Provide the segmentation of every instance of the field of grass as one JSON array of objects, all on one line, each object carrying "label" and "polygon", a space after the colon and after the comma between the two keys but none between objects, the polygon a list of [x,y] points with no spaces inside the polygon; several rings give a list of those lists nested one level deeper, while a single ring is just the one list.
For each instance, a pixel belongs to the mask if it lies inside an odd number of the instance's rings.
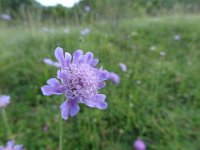
[{"label": "field of grass", "polygon": [[[200,150],[200,65],[199,61],[200,55],[200,16],[196,15],[190,15],[186,16],[166,16],[155,18],[145,17],[128,20],[122,20],[118,22],[101,21],[91,24],[69,26],[69,33],[63,33],[64,26],[49,26],[49,28],[54,28],[55,32],[42,32],[43,26],[37,26],[33,24],[29,27],[0,25],[0,95],[3,94],[11,95],[11,103],[6,109],[8,120],[12,133],[11,137],[8,137],[5,125],[0,114],[0,145],[4,145],[8,139],[15,139],[16,143],[23,144],[27,150],[53,150],[58,149],[59,135],[60,96],[43,96],[40,89],[50,77],[55,77],[57,68],[49,66],[43,63],[43,58],[48,57],[54,59],[54,49],[59,46],[72,53],[77,49],[81,49],[85,52],[90,51],[100,59],[100,65],[110,71],[114,71],[120,75],[121,81],[119,85],[115,85],[111,82],[107,82],[107,86],[100,92],[107,95],[108,108],[104,111],[90,108],[84,105],[80,105],[81,110],[76,117],[63,121],[63,150],[131,150],[133,141],[139,137],[145,141],[148,150]],[[80,30],[86,27],[91,28],[91,33],[86,36],[80,36]],[[127,64],[128,72],[122,72],[119,67],[119,61]],[[179,36],[180,40],[174,40],[175,36]]]}]

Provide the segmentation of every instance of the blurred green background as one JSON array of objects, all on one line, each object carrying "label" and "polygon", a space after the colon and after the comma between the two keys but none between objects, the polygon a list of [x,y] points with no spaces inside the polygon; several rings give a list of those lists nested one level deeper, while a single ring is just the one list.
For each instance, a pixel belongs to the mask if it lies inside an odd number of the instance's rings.
[{"label": "blurred green background", "polygon": [[[48,57],[54,60],[54,49],[59,46],[72,53],[77,49],[81,49],[85,52],[90,51],[101,61],[98,67],[102,66],[106,69],[119,74],[122,80],[118,86],[108,82],[106,87],[100,92],[107,95],[108,108],[104,111],[90,108],[84,105],[80,105],[81,109],[76,117],[63,121],[63,150],[132,150],[134,140],[141,138],[146,144],[148,150],[200,150],[200,91],[200,67],[199,63],[200,53],[200,0],[83,0],[70,9],[59,5],[52,7],[45,7],[33,0],[0,0],[0,95],[6,94],[11,96],[11,104],[5,109],[12,132],[11,136],[7,135],[6,127],[0,114],[0,145],[5,145],[6,141],[13,139],[19,144],[23,144],[27,150],[54,150],[58,149],[59,134],[60,96],[47,97],[42,95],[40,87],[44,85],[49,78],[56,77],[57,68],[44,64],[43,58]],[[119,66],[120,61],[127,65],[128,72],[122,72]],[[86,28],[90,29],[90,33],[82,36],[81,31]],[[90,6],[91,10],[86,13],[85,6]]]}]

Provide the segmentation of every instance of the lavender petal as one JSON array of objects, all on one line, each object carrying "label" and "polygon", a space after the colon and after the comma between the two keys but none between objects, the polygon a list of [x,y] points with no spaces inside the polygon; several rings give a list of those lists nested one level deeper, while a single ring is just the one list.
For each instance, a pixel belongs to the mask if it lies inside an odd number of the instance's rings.
[{"label": "lavender petal", "polygon": [[65,52],[65,62],[67,66],[69,66],[72,58],[71,54],[67,52]]},{"label": "lavender petal", "polygon": [[70,107],[69,99],[68,102],[66,99],[66,101],[62,103],[60,107],[61,111],[61,115],[64,120],[67,120],[69,115]]},{"label": "lavender petal", "polygon": [[81,50],[76,50],[73,55],[73,59],[72,63],[77,64],[79,62],[80,56],[84,55],[83,54],[83,51]]},{"label": "lavender petal", "polygon": [[55,56],[57,60],[61,65],[63,67],[65,67],[65,60],[63,52],[63,49],[59,47],[57,47],[55,51]]},{"label": "lavender petal", "polygon": [[87,57],[86,63],[89,64],[92,62],[93,58],[93,54],[90,52],[88,52],[85,54]]},{"label": "lavender petal", "polygon": [[96,58],[94,58],[90,64],[93,68],[94,67],[98,64],[99,60]]},{"label": "lavender petal", "polygon": [[105,101],[106,96],[103,94],[97,94],[90,100],[88,100],[84,102],[84,103],[90,107],[96,107],[100,109],[106,109],[107,107],[107,103]]},{"label": "lavender petal", "polygon": [[79,105],[75,102],[71,105],[70,110],[70,116],[73,117],[78,113],[80,109]]}]

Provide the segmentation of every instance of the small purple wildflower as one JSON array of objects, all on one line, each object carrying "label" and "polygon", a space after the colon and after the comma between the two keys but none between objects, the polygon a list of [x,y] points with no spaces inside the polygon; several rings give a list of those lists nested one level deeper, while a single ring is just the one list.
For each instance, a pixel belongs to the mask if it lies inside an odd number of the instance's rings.
[{"label": "small purple wildflower", "polygon": [[118,84],[120,83],[120,79],[119,75],[113,72],[110,72],[109,75],[109,81],[110,79],[113,83]]},{"label": "small purple wildflower", "polygon": [[87,13],[89,13],[91,9],[92,8],[88,5],[87,4],[84,8]]},{"label": "small purple wildflower", "polygon": [[137,139],[134,143],[133,145],[135,149],[136,150],[146,150],[146,146],[143,140],[139,139]]},{"label": "small purple wildflower", "polygon": [[0,108],[5,108],[10,102],[10,96],[5,95],[1,95],[3,96],[0,96]]},{"label": "small purple wildflower", "polygon": [[8,14],[1,14],[1,18],[4,20],[7,20],[8,21],[12,19],[10,15]]},{"label": "small purple wildflower", "polygon": [[23,147],[23,145],[15,145],[15,142],[13,141],[8,141],[6,145],[6,147],[0,146],[0,150],[24,150]]},{"label": "small purple wildflower", "polygon": [[105,101],[106,95],[102,94],[99,94],[99,90],[105,86],[105,80],[108,80],[109,76],[109,72],[100,68],[95,67],[98,63],[99,60],[97,58],[93,58],[93,54],[91,52],[87,52],[84,56],[82,50],[76,50],[73,55],[73,60],[71,54],[67,52],[64,53],[62,48],[58,47],[55,51],[55,56],[60,64],[61,68],[57,73],[57,78],[52,78],[48,80],[46,85],[41,88],[43,94],[47,96],[54,95],[52,94],[60,95],[65,94],[66,99],[60,106],[62,118],[66,120],[68,119],[69,115],[72,117],[76,115],[79,111],[79,107],[78,103],[83,103],[90,107],[95,107],[101,109],[107,108],[107,104]]},{"label": "small purple wildflower", "polygon": [[119,65],[122,71],[127,72],[127,66],[123,63],[119,63]]},{"label": "small purple wildflower", "polygon": [[45,132],[48,132],[48,128],[49,129],[47,125],[46,124],[43,128],[44,133]]},{"label": "small purple wildflower", "polygon": [[80,34],[83,36],[87,36],[86,35],[90,34],[91,30],[88,28],[83,28],[85,29],[81,30]]},{"label": "small purple wildflower", "polygon": [[181,37],[179,36],[181,35],[175,35],[174,38],[174,40],[179,41]]},{"label": "small purple wildflower", "polygon": [[61,68],[61,65],[57,62],[55,62],[49,58],[45,58],[44,57],[43,62],[48,65],[58,67],[56,68]]}]

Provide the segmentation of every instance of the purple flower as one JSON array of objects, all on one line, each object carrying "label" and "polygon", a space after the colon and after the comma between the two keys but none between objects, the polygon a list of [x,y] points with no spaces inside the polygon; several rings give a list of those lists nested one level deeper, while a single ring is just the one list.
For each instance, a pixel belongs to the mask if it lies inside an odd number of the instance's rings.
[{"label": "purple flower", "polygon": [[0,96],[0,108],[5,108],[10,102],[10,96],[5,95],[1,95],[3,96]]},{"label": "purple flower", "polygon": [[90,107],[95,107],[100,109],[104,109],[107,107],[107,103],[105,101],[106,96],[103,94],[99,94],[99,90],[105,86],[105,80],[108,80],[109,76],[109,72],[100,68],[95,67],[98,63],[98,58],[93,58],[93,54],[91,52],[87,52],[84,56],[82,50],[76,50],[73,55],[73,57],[67,52],[63,53],[63,49],[58,47],[55,51],[55,56],[60,64],[61,68],[57,73],[57,78],[52,78],[48,80],[46,85],[41,88],[43,94],[47,96],[54,95],[52,94],[60,95],[64,94],[66,96],[66,100],[60,106],[62,118],[67,120],[69,115],[73,117],[77,114],[80,109],[78,103],[83,103]]},{"label": "purple flower", "polygon": [[8,21],[12,19],[10,15],[8,14],[1,14],[1,18],[4,20],[7,20]]},{"label": "purple flower", "polygon": [[136,150],[145,150],[146,148],[146,146],[143,140],[139,139],[137,139],[134,143],[133,145],[135,149]]},{"label": "purple flower", "polygon": [[179,36],[181,35],[175,35],[174,38],[174,40],[179,41],[181,37]]},{"label": "purple flower", "polygon": [[87,13],[89,13],[91,9],[89,5],[86,5],[84,8]]},{"label": "purple flower", "polygon": [[119,65],[122,71],[127,72],[127,68],[125,64],[123,63],[119,63]]},{"label": "purple flower", "polygon": [[62,66],[57,62],[52,61],[50,58],[44,58],[43,61],[44,63],[51,66],[56,66],[54,67],[60,68]]},{"label": "purple flower", "polygon": [[113,72],[110,72],[109,75],[109,81],[110,79],[113,83],[118,84],[119,84],[120,80],[120,79],[119,75]]},{"label": "purple flower", "polygon": [[88,34],[92,31],[88,28],[84,28],[86,29],[81,30],[80,34],[83,36],[89,35]]},{"label": "purple flower", "polygon": [[22,145],[15,145],[15,142],[13,141],[8,141],[6,145],[6,147],[0,146],[0,150],[24,150]]}]

